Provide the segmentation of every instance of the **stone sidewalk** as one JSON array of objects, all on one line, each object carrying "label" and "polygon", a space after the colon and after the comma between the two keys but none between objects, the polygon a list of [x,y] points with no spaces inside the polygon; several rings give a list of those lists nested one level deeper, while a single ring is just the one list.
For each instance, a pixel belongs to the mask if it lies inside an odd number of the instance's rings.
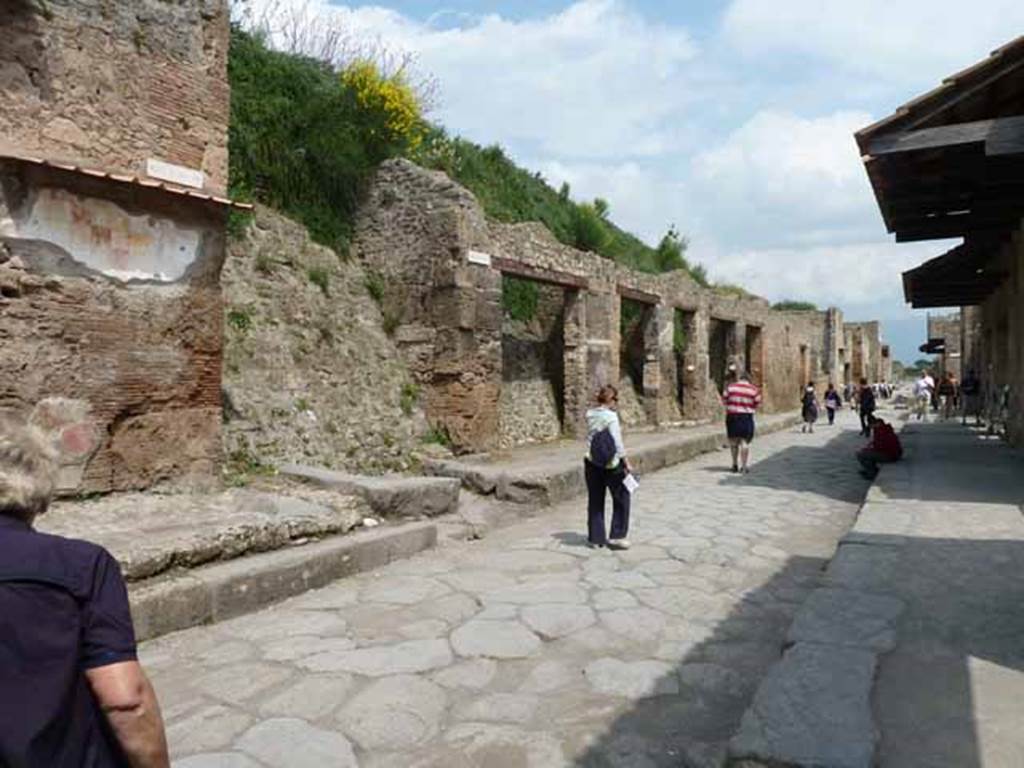
[{"label": "stone sidewalk", "polygon": [[500,768],[718,766],[725,760],[726,746],[764,673],[776,661],[794,613],[819,580],[822,568],[851,524],[868,486],[855,472],[850,454],[860,443],[851,413],[839,425],[806,436],[791,428],[756,441],[754,470],[747,477],[728,473],[728,452],[720,451],[643,478],[635,503],[630,551],[590,550],[584,546],[582,500],[555,506],[539,517],[498,530],[481,541],[447,542],[437,549],[287,601],[260,613],[164,637],[142,646],[141,655],[161,697],[177,768],[339,768]]},{"label": "stone sidewalk", "polygon": [[851,533],[844,539],[820,589],[804,604],[788,634],[791,647],[762,684],[731,748],[734,758],[757,758],[743,765],[825,766],[847,768],[1018,768],[1024,764],[1024,730],[1020,726],[1020,705],[1024,694],[1024,454],[957,423],[909,423],[902,432],[906,459],[882,470]]},{"label": "stone sidewalk", "polygon": [[[580,440],[563,440],[549,444],[522,446],[508,450],[451,459],[428,459],[424,461],[424,470],[435,475],[460,479],[464,487],[478,494],[493,495],[496,499],[524,505],[545,506],[571,499],[585,492]],[[636,432],[626,429],[625,442],[631,464],[638,473],[654,472],[689,460],[704,453],[717,450],[727,445],[723,425],[717,422],[695,426]],[[763,436],[800,423],[800,413],[794,411],[757,416],[758,433]]]}]

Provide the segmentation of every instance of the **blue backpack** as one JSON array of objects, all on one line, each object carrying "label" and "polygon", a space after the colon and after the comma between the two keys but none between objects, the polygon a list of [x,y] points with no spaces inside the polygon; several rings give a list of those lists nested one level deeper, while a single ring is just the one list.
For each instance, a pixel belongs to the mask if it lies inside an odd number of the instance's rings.
[{"label": "blue backpack", "polygon": [[605,428],[594,435],[591,441],[590,452],[591,462],[597,466],[604,468],[608,467],[614,459],[617,451],[614,439],[608,428]]}]

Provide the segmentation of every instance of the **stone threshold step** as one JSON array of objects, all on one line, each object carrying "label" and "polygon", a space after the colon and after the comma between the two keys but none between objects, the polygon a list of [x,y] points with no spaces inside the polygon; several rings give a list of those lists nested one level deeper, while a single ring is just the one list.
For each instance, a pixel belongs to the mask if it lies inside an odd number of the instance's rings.
[{"label": "stone threshold step", "polygon": [[[574,498],[585,491],[580,443],[576,441],[563,446],[541,445],[516,449],[509,457],[484,455],[457,459],[428,459],[424,461],[424,471],[440,477],[457,478],[468,491],[515,503],[548,506]],[[690,460],[702,454],[728,446],[723,425],[713,425],[662,432],[626,435],[631,463],[638,473],[649,473]],[[757,431],[761,435],[783,430],[802,422],[798,412],[758,416]]]},{"label": "stone threshold step", "polygon": [[337,579],[374,569],[433,547],[437,544],[437,526],[430,522],[415,522],[401,525],[389,525],[261,554],[257,554],[131,584],[129,594],[137,637],[140,641],[196,626],[225,620],[260,609],[276,602],[325,585]]}]

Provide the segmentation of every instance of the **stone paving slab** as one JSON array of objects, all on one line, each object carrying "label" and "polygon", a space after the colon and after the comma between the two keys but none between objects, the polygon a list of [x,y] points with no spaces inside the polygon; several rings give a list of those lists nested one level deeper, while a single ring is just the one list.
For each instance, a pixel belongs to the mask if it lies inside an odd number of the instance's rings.
[{"label": "stone paving slab", "polygon": [[[521,447],[513,450],[453,459],[425,459],[424,470],[439,476],[459,479],[467,490],[515,503],[546,506],[570,499],[585,492],[580,441],[563,441],[550,445]],[[687,461],[700,455],[721,449],[727,444],[723,428],[719,423],[664,431],[627,434],[626,441],[631,463],[638,473],[649,473]],[[798,412],[758,416],[757,429],[761,436],[801,423]]]},{"label": "stone paving slab", "polygon": [[41,531],[76,538],[84,538],[106,547],[119,562],[127,581],[147,579],[176,568],[193,568],[210,562],[283,548],[297,541],[345,533],[360,525],[370,508],[356,496],[312,489],[296,489],[289,495],[246,489],[233,489],[219,493],[173,494],[117,494],[86,501],[59,501],[36,522]]},{"label": "stone paving slab", "polygon": [[718,766],[761,679],[781,654],[787,631],[803,600],[819,584],[823,567],[840,537],[847,531],[869,485],[856,474],[851,451],[861,444],[846,413],[838,426],[806,436],[793,429],[757,439],[751,475],[731,475],[727,451],[715,452],[646,476],[634,500],[630,551],[586,548],[582,499],[556,505],[539,516],[494,530],[481,541],[444,541],[437,549],[284,601],[264,611],[166,636],[142,645],[141,656],[162,700],[175,764],[205,765],[225,754],[238,765],[288,766],[250,734],[262,724],[280,719],[301,720],[312,756],[348,741],[360,768],[497,768]]}]

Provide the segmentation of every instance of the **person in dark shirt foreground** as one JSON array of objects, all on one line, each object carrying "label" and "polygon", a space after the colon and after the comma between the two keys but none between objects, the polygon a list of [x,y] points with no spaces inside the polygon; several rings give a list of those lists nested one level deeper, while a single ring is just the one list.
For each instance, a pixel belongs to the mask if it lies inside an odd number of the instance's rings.
[{"label": "person in dark shirt foreground", "polygon": [[902,447],[898,437],[891,425],[879,418],[870,417],[869,424],[871,431],[871,440],[866,447],[857,452],[857,457],[862,467],[861,475],[872,480],[879,472],[878,464],[898,461],[902,456]]},{"label": "person in dark shirt foreground", "polygon": [[35,532],[31,523],[49,507],[56,475],[56,453],[41,433],[9,415],[0,413],[0,766],[24,768],[168,768],[169,760],[163,723],[155,693],[136,657],[136,646],[125,584],[117,563],[105,549],[90,543]]}]

